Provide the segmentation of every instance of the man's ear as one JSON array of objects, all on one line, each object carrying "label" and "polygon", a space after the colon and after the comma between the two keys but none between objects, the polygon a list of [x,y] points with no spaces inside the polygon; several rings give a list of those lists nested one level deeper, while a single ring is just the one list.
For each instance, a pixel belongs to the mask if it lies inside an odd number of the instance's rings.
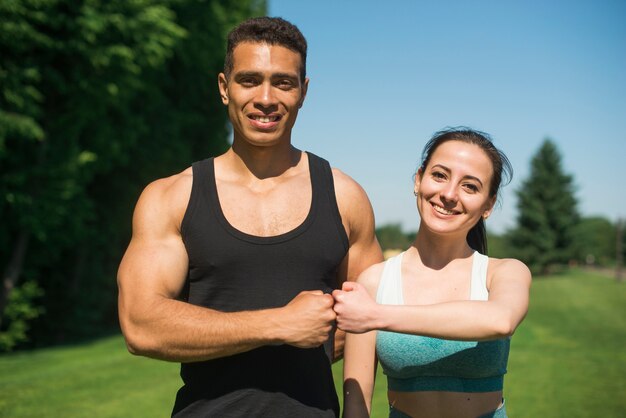
[{"label": "man's ear", "polygon": [[300,108],[302,107],[308,90],[309,78],[307,77],[302,84],[301,93],[301,97],[298,104],[298,108]]},{"label": "man's ear", "polygon": [[229,101],[228,92],[228,82],[224,73],[219,73],[218,78],[218,86],[222,102],[224,105],[228,105]]}]

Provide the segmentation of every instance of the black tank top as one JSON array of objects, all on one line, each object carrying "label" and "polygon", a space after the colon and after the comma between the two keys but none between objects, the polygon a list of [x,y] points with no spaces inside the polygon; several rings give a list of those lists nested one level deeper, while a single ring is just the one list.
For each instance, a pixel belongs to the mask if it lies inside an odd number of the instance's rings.
[{"label": "black tank top", "polygon": [[[226,312],[263,309],[284,306],[301,291],[319,289],[327,293],[338,287],[337,271],[348,250],[348,239],[342,224],[336,201],[331,169],[328,162],[307,152],[312,190],[312,202],[306,219],[294,229],[286,233],[270,237],[258,237],[241,232],[228,223],[221,209],[215,181],[213,158],[192,164],[193,182],[190,200],[182,224],[181,233],[189,258],[189,272],[183,299],[190,303]],[[181,364],[181,375],[184,385],[178,392],[173,414],[177,417],[338,417],[339,407],[331,372],[332,340],[322,347],[302,349],[287,345],[266,346],[243,353],[208,361]]]}]

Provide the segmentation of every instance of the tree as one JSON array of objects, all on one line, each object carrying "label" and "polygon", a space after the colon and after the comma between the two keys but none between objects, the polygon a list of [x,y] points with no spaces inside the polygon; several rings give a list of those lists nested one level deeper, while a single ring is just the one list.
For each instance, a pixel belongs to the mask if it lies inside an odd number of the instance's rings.
[{"label": "tree", "polygon": [[573,177],[563,172],[560,154],[556,146],[550,139],[546,139],[532,159],[530,175],[516,192],[518,199],[517,227],[506,235],[517,257],[525,262],[534,273],[546,274],[553,266],[565,264],[576,257],[574,237],[575,228],[579,220]]},{"label": "tree", "polygon": [[615,248],[617,231],[616,226],[607,219],[603,217],[583,217],[574,228],[573,232],[575,241],[576,257],[579,262],[584,264],[604,266],[608,265],[615,260]]},{"label": "tree", "polygon": [[394,223],[396,224],[388,224],[376,228],[376,235],[379,243],[384,251],[389,250],[403,250],[409,247],[413,241],[416,233],[407,233],[402,230],[401,224]]},{"label": "tree", "polygon": [[0,2],[0,216],[4,222],[0,235],[0,259],[3,283],[0,293],[0,349],[7,349],[34,334],[38,344],[94,335],[104,328],[117,327],[115,271],[129,238],[132,209],[141,189],[151,180],[183,169],[195,160],[222,152],[228,145],[227,115],[217,95],[216,78],[224,59],[226,33],[241,19],[265,13],[265,1],[119,0],[13,0]]},{"label": "tree", "polygon": [[511,257],[512,251],[509,247],[509,243],[505,235],[501,234],[489,233],[489,231],[487,236],[488,248],[488,254],[490,257],[501,258],[506,258]]}]

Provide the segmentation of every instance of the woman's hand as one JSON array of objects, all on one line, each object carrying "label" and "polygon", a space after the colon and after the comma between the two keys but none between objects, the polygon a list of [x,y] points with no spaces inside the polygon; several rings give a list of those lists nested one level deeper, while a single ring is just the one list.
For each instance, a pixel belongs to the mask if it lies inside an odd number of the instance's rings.
[{"label": "woman's hand", "polygon": [[338,317],[336,319],[338,328],[347,332],[356,333],[364,333],[376,329],[377,311],[379,306],[372,298],[363,285],[355,282],[344,282],[341,290],[336,290],[332,292],[335,302],[333,309]]}]

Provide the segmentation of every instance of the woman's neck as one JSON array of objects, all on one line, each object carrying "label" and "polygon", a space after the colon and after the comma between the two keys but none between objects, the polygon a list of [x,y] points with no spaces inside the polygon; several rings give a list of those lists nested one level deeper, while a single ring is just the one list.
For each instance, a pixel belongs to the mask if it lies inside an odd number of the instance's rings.
[{"label": "woman's neck", "polygon": [[467,244],[466,237],[458,235],[449,235],[445,236],[433,233],[421,226],[412,245],[417,251],[418,255],[425,266],[435,269],[443,268],[455,259],[467,258],[473,254],[474,250]]}]

